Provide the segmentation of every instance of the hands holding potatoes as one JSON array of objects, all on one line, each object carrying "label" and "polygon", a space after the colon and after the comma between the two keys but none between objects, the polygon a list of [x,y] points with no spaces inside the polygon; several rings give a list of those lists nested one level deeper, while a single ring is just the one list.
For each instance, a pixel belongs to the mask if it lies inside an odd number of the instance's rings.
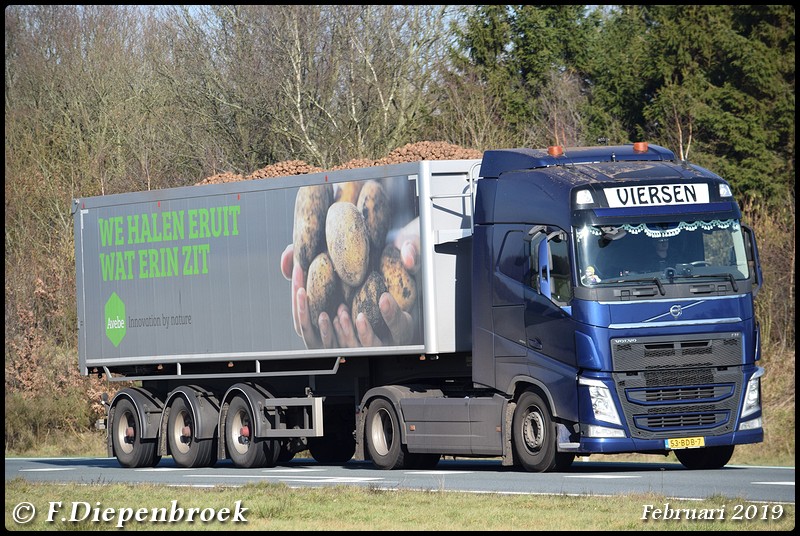
[{"label": "hands holding potatoes", "polygon": [[378,181],[340,183],[335,196],[330,185],[300,187],[296,198],[293,243],[286,248],[281,257],[281,272],[291,282],[292,312],[295,331],[302,337],[307,348],[329,348],[412,344],[415,335],[417,290],[413,275],[416,271],[419,248],[419,225],[416,219],[399,231],[394,242],[386,244],[392,206],[384,188]]}]

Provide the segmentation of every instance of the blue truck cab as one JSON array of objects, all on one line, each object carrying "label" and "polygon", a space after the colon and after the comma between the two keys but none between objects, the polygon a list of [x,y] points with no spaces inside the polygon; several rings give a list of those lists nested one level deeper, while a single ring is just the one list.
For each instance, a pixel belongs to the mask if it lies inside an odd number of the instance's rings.
[{"label": "blue truck cab", "polygon": [[[518,462],[528,470],[541,471],[567,467],[575,457],[598,453],[674,453],[685,468],[722,468],[730,459],[737,444],[763,442],[760,388],[761,379],[759,326],[754,313],[754,298],[763,281],[753,232],[741,222],[741,213],[727,181],[703,168],[677,159],[672,151],[652,144],[639,144],[582,148],[514,149],[487,151],[483,156],[475,200],[473,242],[473,379],[476,384],[515,395],[513,441]],[[520,378],[526,378],[524,393],[515,388]]]}]

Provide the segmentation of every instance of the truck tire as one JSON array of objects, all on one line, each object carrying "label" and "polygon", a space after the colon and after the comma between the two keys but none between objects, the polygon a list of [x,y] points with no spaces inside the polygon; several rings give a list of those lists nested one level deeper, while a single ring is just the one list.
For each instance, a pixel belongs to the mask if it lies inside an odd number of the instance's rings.
[{"label": "truck tire", "polygon": [[181,467],[195,468],[213,465],[215,448],[213,439],[198,439],[196,435],[198,431],[188,404],[183,397],[177,396],[171,406],[168,419],[167,438],[171,454],[176,464]]},{"label": "truck tire", "polygon": [[438,464],[441,458],[441,454],[421,453],[408,453],[406,456],[406,468],[410,469],[427,470],[434,469]]},{"label": "truck tire", "polygon": [[230,457],[235,466],[242,468],[273,467],[277,464],[277,460],[280,453],[280,446],[278,441],[254,437],[255,427],[255,419],[246,400],[239,395],[232,399],[228,408],[225,423],[226,447]]},{"label": "truck tire", "polygon": [[718,469],[724,467],[730,460],[734,451],[734,445],[722,446],[675,450],[674,452],[677,458],[685,468],[694,470],[703,469]]},{"label": "truck tire", "polygon": [[295,453],[286,442],[281,442],[278,456],[276,460],[276,464],[282,464],[287,463],[295,457]]},{"label": "truck tire", "polygon": [[531,391],[525,391],[520,397],[514,411],[512,429],[512,439],[517,462],[526,470],[530,472],[546,472],[551,471],[557,467],[557,451],[555,427],[548,407],[539,395]]},{"label": "truck tire", "polygon": [[344,405],[340,404],[326,406],[323,413],[325,433],[324,437],[314,437],[308,438],[307,444],[310,454],[317,462],[325,464],[343,464],[352,459],[356,449],[356,445],[354,432],[355,426],[354,413],[351,405]]},{"label": "truck tire", "polygon": [[308,449],[310,454],[318,463],[327,464],[342,464],[348,462],[353,456],[355,452],[355,442],[351,434],[349,435],[327,435],[317,438],[308,438]]},{"label": "truck tire", "polygon": [[141,437],[142,430],[136,409],[130,400],[123,398],[116,404],[110,429],[115,455],[122,467],[130,468],[151,467],[157,465],[160,460],[160,456],[156,456],[156,439],[145,439]]},{"label": "truck tire", "polygon": [[388,470],[405,468],[407,453],[406,449],[401,443],[401,436],[399,420],[393,406],[388,400],[380,398],[369,403],[365,429],[367,448],[374,465],[378,468]]}]

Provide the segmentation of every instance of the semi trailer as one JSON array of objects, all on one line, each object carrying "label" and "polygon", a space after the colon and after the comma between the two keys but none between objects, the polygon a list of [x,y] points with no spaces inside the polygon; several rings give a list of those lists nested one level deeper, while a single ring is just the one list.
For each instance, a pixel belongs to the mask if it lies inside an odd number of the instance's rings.
[{"label": "semi trailer", "polygon": [[754,233],[743,222],[729,183],[711,171],[679,159],[666,148],[642,142],[616,146],[490,150],[475,160],[431,160],[217,184],[78,198],[73,203],[76,260],[79,368],[121,384],[113,397],[105,397],[108,453],[124,467],[154,466],[166,455],[181,467],[209,466],[225,459],[242,468],[275,466],[304,451],[323,464],[365,459],[382,469],[433,468],[443,455],[498,458],[503,465],[539,472],[568,469],[576,456],[617,453],[674,454],[687,469],[723,467],[738,444],[763,442],[759,327],[753,304],[762,279]]}]

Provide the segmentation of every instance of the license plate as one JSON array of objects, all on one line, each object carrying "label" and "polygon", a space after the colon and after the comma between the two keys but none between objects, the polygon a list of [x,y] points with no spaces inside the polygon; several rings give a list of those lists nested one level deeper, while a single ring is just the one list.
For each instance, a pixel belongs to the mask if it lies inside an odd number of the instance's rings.
[{"label": "license plate", "polygon": [[669,449],[679,449],[690,448],[705,447],[704,437],[689,437],[687,438],[673,438],[665,440],[665,447]]}]

